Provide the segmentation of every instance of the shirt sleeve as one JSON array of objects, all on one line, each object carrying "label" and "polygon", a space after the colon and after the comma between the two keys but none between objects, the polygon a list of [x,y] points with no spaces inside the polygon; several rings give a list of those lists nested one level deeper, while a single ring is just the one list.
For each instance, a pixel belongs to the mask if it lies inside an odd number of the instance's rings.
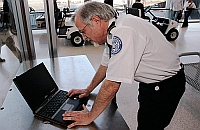
[{"label": "shirt sleeve", "polygon": [[137,40],[133,40],[136,39],[141,39],[137,37],[139,37],[139,34],[133,31],[132,29],[128,28],[120,28],[122,29],[118,29],[114,35],[112,42],[112,55],[109,62],[107,71],[106,75],[106,79],[109,80],[118,82],[131,83],[134,81],[134,74],[142,54],[135,54],[137,53],[133,50],[137,49],[137,47],[134,47],[137,43],[138,45]]},{"label": "shirt sleeve", "polygon": [[196,8],[196,6],[194,2],[192,4],[192,8]]},{"label": "shirt sleeve", "polygon": [[109,57],[107,45],[106,48],[105,48],[102,56],[101,65],[106,66],[108,66],[109,61]]}]

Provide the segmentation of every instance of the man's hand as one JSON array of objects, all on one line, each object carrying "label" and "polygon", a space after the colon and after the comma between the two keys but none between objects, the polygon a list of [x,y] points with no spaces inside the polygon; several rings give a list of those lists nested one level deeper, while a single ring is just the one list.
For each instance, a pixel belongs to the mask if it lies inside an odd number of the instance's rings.
[{"label": "man's hand", "polygon": [[89,96],[90,92],[86,89],[73,89],[68,92],[68,96],[70,97],[74,95],[79,95],[79,98],[81,98]]},{"label": "man's hand", "polygon": [[93,121],[90,117],[89,112],[85,105],[83,103],[83,110],[81,111],[67,111],[61,116],[63,116],[63,120],[67,120],[76,121],[66,127],[71,128],[78,125],[87,125],[91,123]]}]

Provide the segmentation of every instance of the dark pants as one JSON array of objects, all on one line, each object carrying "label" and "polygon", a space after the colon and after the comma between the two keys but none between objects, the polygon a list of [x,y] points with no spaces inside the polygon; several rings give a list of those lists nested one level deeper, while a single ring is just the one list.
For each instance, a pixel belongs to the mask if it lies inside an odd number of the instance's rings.
[{"label": "dark pants", "polygon": [[192,11],[190,9],[189,11],[185,11],[184,14],[184,21],[182,27],[187,27],[188,25],[188,17],[191,15]]},{"label": "dark pants", "polygon": [[158,83],[153,83],[149,84],[141,83],[139,85],[139,94],[138,99],[139,103],[138,118],[138,130],[164,130],[165,127],[168,126],[172,118],[180,100],[185,90],[185,82],[186,82],[185,78],[184,69],[182,68],[176,75],[170,78],[165,80]]}]

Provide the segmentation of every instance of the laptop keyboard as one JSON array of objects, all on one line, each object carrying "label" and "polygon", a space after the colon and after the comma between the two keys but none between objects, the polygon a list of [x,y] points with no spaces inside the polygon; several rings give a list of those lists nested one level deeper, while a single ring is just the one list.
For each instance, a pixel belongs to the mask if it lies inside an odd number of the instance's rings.
[{"label": "laptop keyboard", "polygon": [[51,118],[55,113],[62,105],[67,99],[68,98],[67,96],[67,92],[65,91],[60,90],[50,101],[50,102],[47,103],[43,108],[38,111],[38,114],[43,115],[43,116]]}]

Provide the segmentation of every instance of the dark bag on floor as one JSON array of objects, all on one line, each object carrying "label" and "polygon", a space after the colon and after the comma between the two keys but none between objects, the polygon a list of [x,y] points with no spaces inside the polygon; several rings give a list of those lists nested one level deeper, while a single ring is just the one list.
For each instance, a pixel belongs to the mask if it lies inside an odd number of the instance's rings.
[{"label": "dark bag on floor", "polygon": [[179,21],[182,17],[182,12],[180,11],[177,16],[177,18]]}]

